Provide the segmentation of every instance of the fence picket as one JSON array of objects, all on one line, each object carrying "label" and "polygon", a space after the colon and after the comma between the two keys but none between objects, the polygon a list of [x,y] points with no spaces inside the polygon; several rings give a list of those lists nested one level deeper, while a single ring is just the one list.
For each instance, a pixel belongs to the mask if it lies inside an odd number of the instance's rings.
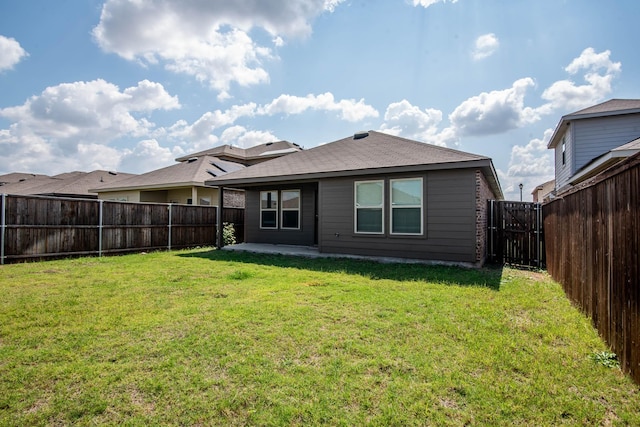
[{"label": "fence picket", "polygon": [[623,371],[628,372],[635,381],[640,383],[640,328],[640,237],[640,156],[636,155],[593,179],[543,206],[543,217],[546,236],[547,268],[552,277],[562,285],[567,296],[589,316],[601,336],[618,356]]},{"label": "fence picket", "polygon": [[[2,264],[12,261],[72,256],[99,255],[139,251],[215,245],[217,207],[208,206],[137,203],[79,199],[68,199],[39,196],[23,196],[2,194],[1,200],[0,260]],[[236,240],[242,242],[244,223],[244,209],[224,208],[222,212],[225,222],[234,222],[237,232]]]}]

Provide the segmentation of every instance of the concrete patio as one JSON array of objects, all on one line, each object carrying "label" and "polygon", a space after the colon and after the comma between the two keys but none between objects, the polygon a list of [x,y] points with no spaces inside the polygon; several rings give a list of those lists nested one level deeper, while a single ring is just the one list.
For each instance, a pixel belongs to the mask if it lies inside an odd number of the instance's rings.
[{"label": "concrete patio", "polygon": [[426,264],[424,265],[443,265],[470,268],[475,267],[468,263],[458,263],[411,259],[392,257],[378,257],[329,253],[321,253],[317,247],[288,245],[257,243],[241,243],[222,247],[222,250],[266,254],[277,254],[291,256],[296,256],[310,258],[342,258],[364,260],[385,263]]}]

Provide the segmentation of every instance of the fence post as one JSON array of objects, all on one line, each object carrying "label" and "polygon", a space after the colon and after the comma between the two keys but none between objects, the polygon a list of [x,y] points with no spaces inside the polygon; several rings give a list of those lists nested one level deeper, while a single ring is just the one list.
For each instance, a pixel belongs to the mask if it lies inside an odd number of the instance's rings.
[{"label": "fence post", "polygon": [[6,218],[6,195],[4,192],[1,196],[2,204],[2,211],[0,215],[0,265],[4,265],[5,255],[5,240]]},{"label": "fence post", "polygon": [[168,208],[168,248],[169,252],[171,250],[172,238],[172,205],[173,204],[169,203]]},{"label": "fence post", "polygon": [[537,202],[536,207],[536,243],[537,265],[538,268],[542,268],[542,252],[540,244],[541,244],[541,204]]},{"label": "fence post", "polygon": [[98,256],[102,258],[102,249],[103,243],[102,245],[103,235],[103,200],[99,200],[99,222],[98,229],[99,233],[98,238],[98,246],[99,244],[98,252]]}]

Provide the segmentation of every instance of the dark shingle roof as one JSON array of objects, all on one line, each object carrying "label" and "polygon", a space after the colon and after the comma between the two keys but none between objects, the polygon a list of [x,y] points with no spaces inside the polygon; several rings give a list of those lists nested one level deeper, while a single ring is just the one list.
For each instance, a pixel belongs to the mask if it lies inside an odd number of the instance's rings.
[{"label": "dark shingle roof", "polygon": [[436,169],[445,167],[456,168],[470,166],[487,167],[493,171],[488,179],[496,181],[492,184],[500,195],[499,185],[490,158],[407,139],[375,131],[369,131],[368,136],[358,139],[353,136],[258,164],[225,176],[207,181],[208,185],[234,185],[301,179],[316,179],[320,177],[342,176],[378,173],[382,170],[396,172],[418,168],[423,169]]},{"label": "dark shingle roof", "polygon": [[179,186],[190,185],[204,185],[204,181],[231,172],[246,168],[245,166],[232,162],[222,160],[216,157],[206,155],[182,162],[163,168],[144,173],[119,182],[114,185],[103,185],[92,188],[98,192],[132,189],[137,189]]},{"label": "dark shingle roof", "polygon": [[561,140],[562,136],[565,134],[564,129],[567,124],[574,120],[588,119],[592,118],[632,114],[640,114],[640,99],[612,99],[607,101],[578,111],[562,116],[555,128],[551,138],[546,148],[555,148]]},{"label": "dark shingle roof", "polygon": [[258,145],[246,149],[229,145],[222,145],[198,152],[177,158],[176,161],[181,162],[187,161],[190,158],[206,156],[206,155],[240,160],[240,162],[249,162],[256,159],[275,157],[302,150],[298,145],[287,141],[278,141]]},{"label": "dark shingle roof", "polygon": [[111,185],[116,182],[124,180],[135,175],[126,173],[118,173],[100,170],[90,172],[73,172],[65,173],[53,176],[33,175],[21,181],[16,182],[0,186],[0,192],[9,194],[28,195],[49,195],[69,197],[91,197],[95,198],[97,194],[89,190],[96,186],[109,183]]},{"label": "dark shingle roof", "polygon": [[615,112],[621,114],[628,110],[640,110],[640,99],[612,99],[607,101],[569,114],[569,116],[592,114],[599,114]]}]

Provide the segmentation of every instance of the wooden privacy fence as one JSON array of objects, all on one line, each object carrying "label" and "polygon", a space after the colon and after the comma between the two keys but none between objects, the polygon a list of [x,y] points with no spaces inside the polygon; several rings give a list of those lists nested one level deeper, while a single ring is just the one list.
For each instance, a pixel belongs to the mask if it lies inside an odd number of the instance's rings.
[{"label": "wooden privacy fence", "polygon": [[[216,207],[185,205],[138,203],[31,196],[2,195],[0,201],[0,263],[22,260],[56,257],[98,255],[148,250],[171,249],[199,246],[213,246],[216,242]],[[224,208],[223,221],[236,223],[236,230],[243,227],[244,209]]]},{"label": "wooden privacy fence", "polygon": [[563,286],[566,295],[590,317],[600,334],[618,356],[623,371],[628,372],[636,382],[640,382],[640,157],[635,156],[601,175],[589,183],[543,206],[544,225],[546,233],[547,267],[552,277]]},{"label": "wooden privacy fence", "polygon": [[488,239],[487,246],[489,263],[509,264],[528,267],[544,268],[545,264],[544,236],[543,229],[541,204],[529,202],[517,202],[488,200]]}]

